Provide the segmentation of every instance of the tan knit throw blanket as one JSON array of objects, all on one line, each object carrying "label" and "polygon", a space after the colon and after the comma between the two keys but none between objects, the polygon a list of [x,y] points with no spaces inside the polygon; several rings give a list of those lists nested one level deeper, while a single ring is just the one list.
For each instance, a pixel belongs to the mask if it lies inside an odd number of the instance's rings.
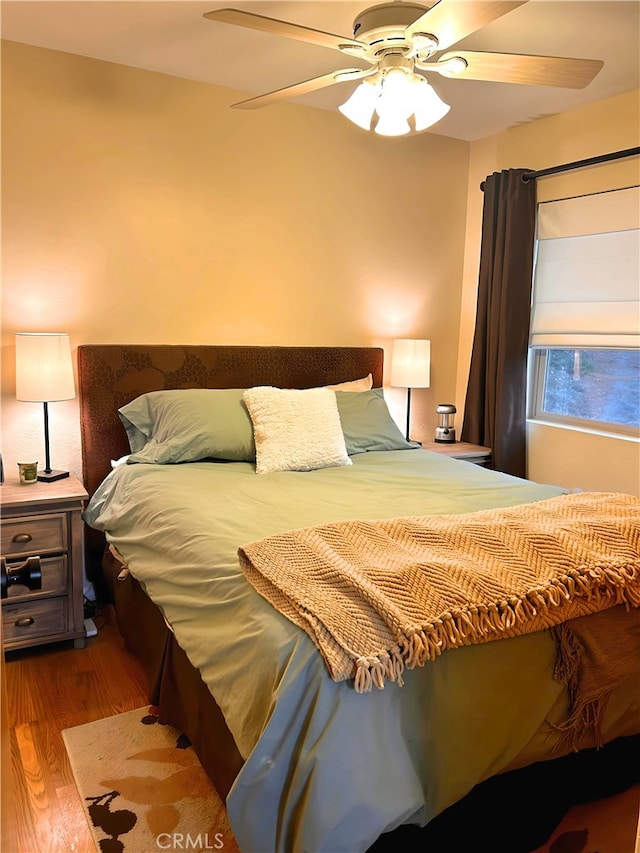
[{"label": "tan knit throw blanket", "polygon": [[355,679],[355,691],[367,692],[389,680],[402,684],[402,672],[434,659],[446,649],[529,633],[620,604],[640,606],[640,498],[616,493],[577,493],[517,506],[455,515],[394,518],[374,521],[353,520],[288,531],[240,547],[240,563],[249,581],[275,608],[308,633],[321,651],[333,680]]},{"label": "tan knit throw blanket", "polygon": [[585,744],[598,747],[603,745],[602,725],[607,704],[615,689],[626,680],[633,679],[636,695],[640,689],[640,607],[635,607],[625,610],[624,606],[617,606],[554,626],[551,630],[558,650],[553,677],[567,687],[569,702],[568,718],[561,724],[552,726],[560,735],[554,749],[575,750]]}]

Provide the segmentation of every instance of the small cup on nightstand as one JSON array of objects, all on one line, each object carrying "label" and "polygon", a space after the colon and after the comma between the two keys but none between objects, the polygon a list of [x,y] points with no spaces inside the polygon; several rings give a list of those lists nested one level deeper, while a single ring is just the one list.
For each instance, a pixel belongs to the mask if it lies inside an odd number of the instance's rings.
[{"label": "small cup on nightstand", "polygon": [[38,462],[31,462],[29,463],[18,463],[19,475],[19,480],[21,484],[32,484],[37,482]]}]

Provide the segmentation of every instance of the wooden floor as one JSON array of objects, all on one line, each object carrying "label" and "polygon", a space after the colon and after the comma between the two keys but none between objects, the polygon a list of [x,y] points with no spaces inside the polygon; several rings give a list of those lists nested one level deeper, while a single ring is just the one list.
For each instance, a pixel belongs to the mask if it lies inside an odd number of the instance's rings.
[{"label": "wooden floor", "polygon": [[[144,706],[147,701],[147,680],[142,668],[127,650],[108,609],[94,619],[99,629],[97,636],[88,640],[85,649],[74,649],[71,642],[7,653],[4,671],[8,710],[13,792],[11,799],[14,810],[12,826],[3,825],[2,853],[96,853],[72,775],[61,733],[64,729]],[[3,764],[9,756],[2,754]]]},{"label": "wooden floor", "polygon": [[[61,733],[64,729],[144,706],[147,701],[147,680],[142,668],[126,649],[115,624],[110,607],[94,619],[99,629],[97,637],[88,639],[86,648],[77,650],[69,643],[10,653],[6,656],[3,690],[8,701],[8,732],[10,740],[10,757],[3,748],[2,763],[12,761],[12,790],[10,798],[2,783],[3,816],[1,853],[96,853],[72,775]],[[617,826],[622,847],[614,853],[633,853],[637,825],[632,813],[625,816],[625,826]],[[615,802],[604,801],[588,806],[594,810],[611,808]],[[4,809],[7,802],[13,810],[8,820]],[[608,820],[608,813],[603,811],[603,819]]]}]

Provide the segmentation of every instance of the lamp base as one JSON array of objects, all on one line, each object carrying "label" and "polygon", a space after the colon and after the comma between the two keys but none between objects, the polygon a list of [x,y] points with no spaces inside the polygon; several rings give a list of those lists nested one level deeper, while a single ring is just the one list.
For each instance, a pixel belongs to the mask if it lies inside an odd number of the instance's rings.
[{"label": "lamp base", "polygon": [[70,476],[70,471],[52,470],[48,472],[44,471],[38,473],[37,480],[41,482],[53,482]]}]

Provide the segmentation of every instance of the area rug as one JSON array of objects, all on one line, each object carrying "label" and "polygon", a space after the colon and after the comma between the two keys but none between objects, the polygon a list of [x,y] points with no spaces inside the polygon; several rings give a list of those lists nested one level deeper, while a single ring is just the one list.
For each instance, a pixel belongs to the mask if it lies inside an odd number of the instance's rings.
[{"label": "area rug", "polygon": [[150,853],[163,850],[220,851],[227,853],[240,853],[228,821],[225,807],[200,764],[187,738],[172,727],[160,723],[155,707],[146,707],[65,730],[62,733],[77,787],[97,849],[101,853]]}]

